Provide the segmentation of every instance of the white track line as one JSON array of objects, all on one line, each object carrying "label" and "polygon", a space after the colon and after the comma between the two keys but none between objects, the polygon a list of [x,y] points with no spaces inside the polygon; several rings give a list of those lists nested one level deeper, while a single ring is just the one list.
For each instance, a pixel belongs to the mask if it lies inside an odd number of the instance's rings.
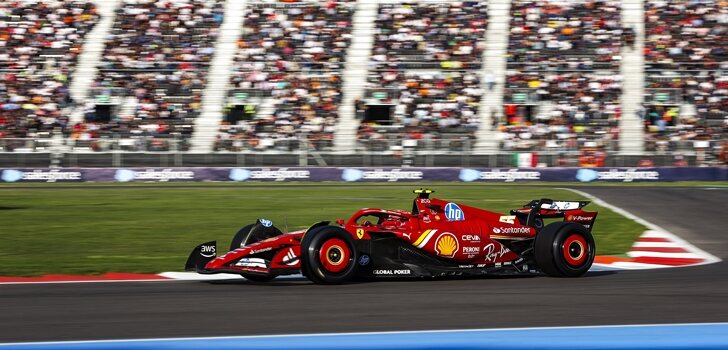
[{"label": "white track line", "polygon": [[[672,242],[676,243],[694,255],[690,257],[696,257],[704,260],[703,262],[689,266],[710,264],[720,262],[721,259],[711,254],[700,249],[681,238],[656,225],[641,218],[623,209],[608,203],[598,197],[582,191],[570,188],[560,188],[573,192],[589,199],[596,204],[609,209],[650,229],[640,237],[655,237],[666,238]],[[656,257],[658,253],[651,253],[653,257]],[[676,254],[674,253],[666,253],[669,254]]]},{"label": "white track line", "polygon": [[239,275],[235,274],[199,274],[195,272],[163,272],[158,275],[171,279],[176,280],[220,280],[239,279],[243,278]]},{"label": "white track line", "polygon": [[638,270],[651,269],[666,268],[675,267],[675,266],[655,264],[651,264],[632,262],[615,262],[611,264],[617,270]]},{"label": "white track line", "polygon": [[692,253],[668,253],[662,252],[640,251],[631,251],[626,254],[631,257],[648,257],[661,258],[684,259],[702,259],[704,258],[700,255]]},{"label": "white track line", "polygon": [[87,280],[65,281],[28,281],[6,282],[0,282],[0,285],[18,285],[41,284],[66,284],[89,283],[108,283],[131,282],[164,282],[175,281],[174,279],[162,278],[157,279],[140,279],[106,280]]},{"label": "white track line", "polygon": [[674,242],[642,242],[638,240],[638,241],[633,244],[632,248],[684,248],[684,247]]},{"label": "white track line", "polygon": [[[242,276],[235,274],[199,274],[195,272],[164,272],[159,275],[165,277],[175,280],[181,280],[194,281],[198,280],[203,281],[226,280],[245,280]],[[291,275],[279,276],[274,280],[296,279],[300,279],[305,278],[300,274]]]}]

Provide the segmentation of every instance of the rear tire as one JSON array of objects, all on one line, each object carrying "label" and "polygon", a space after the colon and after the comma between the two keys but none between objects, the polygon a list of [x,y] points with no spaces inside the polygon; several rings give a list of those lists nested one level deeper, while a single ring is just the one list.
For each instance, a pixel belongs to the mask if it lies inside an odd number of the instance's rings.
[{"label": "rear tire", "polygon": [[[258,242],[265,239],[270,238],[271,233],[266,230],[252,230],[257,224],[251,224],[243,227],[235,234],[230,246],[230,251],[234,250],[246,245]],[[275,278],[275,275],[262,275],[246,273],[240,273],[240,275],[248,280],[255,282],[266,282]]]},{"label": "rear tire", "polygon": [[301,268],[303,275],[316,284],[339,284],[347,282],[354,278],[356,271],[358,255],[353,237],[349,232],[341,228],[333,226],[322,226],[314,229],[304,235],[301,244]]},{"label": "rear tire", "polygon": [[578,277],[586,273],[592,265],[595,257],[595,244],[591,233],[582,225],[574,223],[558,222],[550,224],[537,234],[534,244],[534,258],[541,271],[552,277]]}]

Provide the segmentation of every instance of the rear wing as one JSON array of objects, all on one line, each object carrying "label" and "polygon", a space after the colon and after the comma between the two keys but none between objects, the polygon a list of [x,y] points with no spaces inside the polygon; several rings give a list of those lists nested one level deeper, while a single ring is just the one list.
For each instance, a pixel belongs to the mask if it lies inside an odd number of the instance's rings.
[{"label": "rear wing", "polygon": [[540,207],[541,209],[548,210],[562,211],[571,210],[581,209],[592,202],[588,201],[557,201],[546,198],[538,200],[533,200],[525,205],[524,204],[524,208],[533,208]]},{"label": "rear wing", "polygon": [[558,218],[563,217],[565,222],[570,222],[579,223],[591,231],[597,216],[598,212],[592,212],[581,210],[586,206],[592,202],[588,201],[559,201],[546,198],[538,200],[533,200],[525,205],[521,209],[512,211],[512,213],[528,213],[526,220],[526,226],[535,226],[536,218]]}]

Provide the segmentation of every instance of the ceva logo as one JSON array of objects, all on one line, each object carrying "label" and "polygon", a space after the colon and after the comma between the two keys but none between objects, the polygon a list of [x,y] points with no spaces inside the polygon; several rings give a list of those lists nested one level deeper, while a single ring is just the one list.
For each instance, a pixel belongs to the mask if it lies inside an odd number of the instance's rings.
[{"label": "ceva logo", "polygon": [[22,180],[24,174],[22,171],[16,170],[10,169],[12,170],[4,170],[2,173],[2,180],[6,182],[16,182]]},{"label": "ceva logo", "polygon": [[115,174],[114,178],[119,182],[128,182],[133,181],[136,177],[136,172],[132,170],[126,169],[118,169],[115,173]]},{"label": "ceva logo", "polygon": [[599,172],[595,170],[591,169],[579,169],[576,175],[576,179],[581,182],[590,182],[598,179],[599,177]]},{"label": "ceva logo", "polygon": [[345,181],[350,182],[354,182],[359,180],[363,178],[364,176],[364,172],[360,170],[356,169],[344,169],[342,173],[342,179]]},{"label": "ceva logo", "polygon": [[459,174],[459,179],[464,182],[471,182],[480,179],[481,173],[480,171],[472,169],[462,169]]},{"label": "ceva logo", "polygon": [[251,171],[250,171],[246,169],[236,168],[231,170],[229,174],[229,178],[234,181],[245,181],[249,179],[251,175]]}]

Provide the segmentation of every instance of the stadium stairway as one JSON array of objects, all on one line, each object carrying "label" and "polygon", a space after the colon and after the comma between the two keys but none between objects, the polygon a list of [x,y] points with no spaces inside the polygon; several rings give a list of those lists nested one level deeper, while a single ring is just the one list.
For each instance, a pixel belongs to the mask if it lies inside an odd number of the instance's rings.
[{"label": "stadium stairway", "polygon": [[[102,57],[105,45],[107,35],[113,26],[115,15],[115,10],[119,6],[120,0],[95,1],[99,13],[101,17],[98,22],[85,38],[82,48],[80,56],[78,56],[78,63],[69,87],[72,99],[78,103],[82,103],[90,97],[91,89],[98,72],[98,66]],[[70,116],[71,123],[78,123],[83,121],[83,108],[79,106]]]},{"label": "stadium stairway", "polygon": [[644,133],[642,121],[637,113],[644,100],[644,57],[643,53],[644,45],[644,5],[643,0],[623,0],[622,5],[622,24],[626,27],[634,27],[636,34],[634,48],[622,47],[622,54],[621,73],[623,77],[622,106],[622,116],[620,120],[620,153],[625,155],[634,154],[641,154],[644,150]]},{"label": "stadium stairway", "polygon": [[368,68],[369,60],[374,41],[375,22],[379,5],[379,0],[360,0],[357,4],[357,8],[353,18],[352,40],[347,53],[343,78],[343,102],[338,111],[339,115],[339,120],[336,127],[334,146],[336,152],[352,152],[356,145],[356,133],[359,123],[356,119],[355,102],[356,98],[363,98],[367,81]]},{"label": "stadium stairway", "polygon": [[208,83],[202,98],[202,111],[200,115],[195,121],[195,127],[191,141],[191,152],[209,152],[213,150],[214,141],[219,129],[220,124],[223,118],[223,110],[225,105],[232,72],[231,69],[237,49],[237,44],[242,32],[244,12],[247,4],[247,0],[226,1],[224,19],[220,29],[220,33],[215,48],[215,54],[208,73]]},{"label": "stadium stairway", "polygon": [[[497,131],[492,126],[491,114],[502,115],[502,110],[504,87],[504,79],[506,71],[506,61],[505,57],[507,52],[511,1],[507,0],[491,0],[488,5],[489,21],[486,36],[486,47],[482,57],[483,63],[481,82],[484,92],[480,107],[480,125],[476,135],[477,139],[474,151],[477,154],[494,153],[498,151]],[[484,79],[489,75],[495,76],[496,85],[492,91],[488,90]]]},{"label": "stadium stairway", "polygon": [[134,96],[128,96],[123,98],[121,105],[121,109],[119,111],[119,115],[123,118],[134,117],[138,104],[138,99]]}]

